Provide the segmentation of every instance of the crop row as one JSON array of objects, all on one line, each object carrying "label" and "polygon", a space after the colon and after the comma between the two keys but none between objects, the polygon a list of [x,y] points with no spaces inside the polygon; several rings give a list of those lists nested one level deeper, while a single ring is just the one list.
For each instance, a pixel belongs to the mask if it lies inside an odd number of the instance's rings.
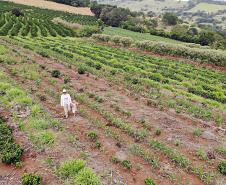
[{"label": "crop row", "polygon": [[14,8],[17,8],[23,12],[26,17],[36,18],[42,20],[48,19],[52,20],[56,15],[62,19],[73,23],[78,23],[82,25],[89,25],[91,26],[96,25],[97,18],[93,16],[84,15],[68,13],[69,12],[57,11],[51,10],[30,6],[25,5],[17,4],[10,2],[4,1],[0,1],[0,13],[5,13],[10,11]]},{"label": "crop row", "polygon": [[[130,73],[123,73],[124,78],[115,76],[115,69],[117,73],[122,73],[122,70],[106,66],[108,70],[113,71],[109,73],[101,71],[100,72],[95,72],[94,68],[87,65],[85,68],[104,77],[106,77],[110,81],[114,81],[118,84],[124,84],[125,87],[139,92],[146,97],[151,97],[155,99],[160,97],[161,101],[159,101],[167,106],[177,109],[183,110],[189,113],[196,117],[204,119],[210,119],[214,118],[216,122],[220,123],[224,122],[220,114],[214,115],[212,110],[206,106],[209,105],[221,107],[222,105],[216,102],[211,100],[198,97],[180,90],[173,91],[188,97],[187,100],[183,100],[179,99],[176,101],[172,100],[172,98],[168,97],[158,90],[150,89],[145,87],[141,85],[144,84],[148,87],[153,86],[159,89],[161,87],[161,83],[148,79],[139,78],[135,79],[133,80]],[[47,38],[46,42],[42,42],[46,39],[39,38],[35,43],[40,46],[38,48],[45,53],[47,51],[52,53],[50,54],[58,58],[60,58],[71,63],[75,62],[71,55],[77,58],[77,59],[85,61],[89,64],[90,59],[79,54],[73,54],[68,52],[67,56],[63,54],[65,53],[60,53],[52,52],[47,48],[54,46],[54,40],[52,43],[52,39]],[[203,71],[212,73],[212,76],[216,76],[216,78],[221,78],[221,73],[219,72],[203,69],[205,68],[198,68],[189,64],[183,63],[179,63],[175,65],[176,61],[167,60],[167,63],[164,63],[165,59],[155,58],[155,57],[149,62],[154,63],[161,63],[158,65],[173,65],[175,69],[179,68],[180,66],[185,67],[185,69],[190,70],[189,67],[192,67],[195,72],[197,69],[197,73],[201,73]],[[73,42],[74,45],[79,44],[79,46],[86,45],[90,46],[91,45],[94,50],[99,48],[100,50],[106,52],[109,50],[112,51],[112,54],[116,51],[115,55],[111,55],[114,57],[120,55],[120,52],[124,53],[124,57],[128,55],[127,51],[119,50],[110,47],[106,47],[92,43],[81,42]],[[24,45],[30,49],[34,50],[34,46],[32,42],[31,43],[28,38],[26,39],[22,39],[22,43],[11,39],[6,39],[15,44]],[[205,105],[204,107],[195,105],[189,100],[194,99]],[[144,62],[146,57],[150,57],[142,54],[135,55],[135,53],[129,52],[131,57],[144,56]],[[162,87],[170,89],[171,85],[166,84],[162,86]],[[143,83],[133,84],[132,81],[136,82],[138,79]],[[177,84],[175,80],[172,80],[173,85]],[[70,45],[71,40],[67,40],[67,44]],[[200,76],[200,82],[202,77],[202,79],[207,79]],[[63,42],[61,38],[58,42]],[[99,47],[103,47],[105,48],[101,50]],[[99,66],[100,62],[97,62],[97,66]],[[83,65],[82,63],[78,63],[76,64]],[[187,68],[184,66],[191,65]],[[114,75],[111,74],[114,70]],[[116,52],[120,51],[119,54]],[[69,58],[67,57],[70,54]],[[135,74],[134,72],[131,74]]]},{"label": "crop row", "polygon": [[224,51],[220,50],[215,50],[203,48],[196,48],[188,47],[191,45],[177,44],[173,44],[161,42],[155,42],[148,40],[140,41],[136,41],[135,44],[131,38],[127,37],[127,43],[121,41],[124,37],[121,37],[116,35],[112,37],[113,36],[102,34],[94,34],[93,37],[96,40],[105,41],[103,42],[108,42],[110,41],[118,45],[122,44],[124,46],[129,46],[134,43],[136,47],[140,49],[161,53],[188,58],[190,58],[196,61],[201,61],[214,64],[218,66],[226,66],[226,56]]},{"label": "crop row", "polygon": [[9,35],[14,36],[20,35],[22,36],[26,36],[30,33],[32,37],[36,37],[39,35],[46,37],[49,35],[55,37],[59,35],[63,37],[69,36],[74,38],[77,34],[74,29],[63,26],[64,25],[57,24],[48,19],[44,20],[44,21],[31,18],[24,17],[15,17],[17,16],[10,14],[12,13],[3,14],[2,12],[1,19],[2,25],[0,22],[0,35],[5,36],[9,34]]},{"label": "crop row", "polygon": [[[4,122],[3,120],[3,116],[1,114],[0,117],[0,149],[2,157],[1,158],[1,162],[4,163],[11,164],[15,164],[19,166],[20,166],[20,159],[24,150],[20,145],[15,142],[12,136],[11,132],[7,126]],[[2,85],[1,83],[0,86]]]},{"label": "crop row", "polygon": [[[145,79],[145,80],[149,79],[154,81],[158,83],[166,84],[162,86],[172,91],[175,91],[175,87],[169,84],[173,84],[181,86],[187,88],[187,92],[203,96],[203,97],[214,100],[224,103],[226,102],[226,87],[225,74],[205,69],[195,67],[189,64],[182,63],[172,64],[176,62],[168,59],[161,59],[145,55],[133,54],[129,54],[132,52],[125,51],[121,51],[117,49],[105,47],[97,44],[90,44],[90,46],[86,43],[82,42],[78,44],[72,44],[68,47],[60,46],[62,47],[56,47],[56,45],[45,46],[61,54],[72,53],[78,54],[91,59],[86,61],[87,65],[94,67],[94,60],[104,65],[110,66],[117,69],[117,73],[121,73],[126,72],[134,74],[137,72],[141,80]],[[198,93],[194,88],[202,91],[204,93]],[[103,51],[102,48],[106,48]],[[168,65],[170,61],[171,65]],[[188,65],[191,68],[187,68]],[[139,80],[136,82],[139,83]]]}]

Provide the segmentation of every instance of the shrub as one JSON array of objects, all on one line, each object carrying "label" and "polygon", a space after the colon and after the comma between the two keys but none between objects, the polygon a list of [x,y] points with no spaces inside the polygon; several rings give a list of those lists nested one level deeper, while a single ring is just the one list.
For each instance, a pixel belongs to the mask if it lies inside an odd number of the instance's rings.
[{"label": "shrub", "polygon": [[112,42],[118,45],[120,44],[120,39],[123,37],[116,35],[112,37],[111,40]]},{"label": "shrub", "polygon": [[51,72],[51,76],[54,77],[58,78],[60,75],[61,74],[59,70],[57,69],[56,69]]},{"label": "shrub", "polygon": [[119,162],[117,161],[119,161],[117,157],[113,157],[113,161],[115,164]]},{"label": "shrub", "polygon": [[26,172],[23,176],[22,174],[22,185],[41,185],[43,180],[42,177],[43,176],[36,175],[32,173],[29,174],[29,176]]},{"label": "shrub", "polygon": [[40,96],[41,101],[42,100],[46,100],[46,94],[45,96],[44,94]]},{"label": "shrub", "polygon": [[95,143],[95,147],[100,148],[101,147],[101,143],[102,142],[98,141]]},{"label": "shrub", "polygon": [[93,92],[89,93],[88,91],[88,94],[89,98],[93,98],[95,96]]},{"label": "shrub", "polygon": [[68,78],[64,78],[64,84],[68,84],[66,83],[70,82],[70,79]]},{"label": "shrub", "polygon": [[91,138],[92,141],[95,141],[98,135],[97,135],[95,131],[93,131],[88,134],[86,135]]},{"label": "shrub", "polygon": [[134,42],[132,38],[128,37],[123,37],[121,38],[120,39],[120,43],[125,47],[127,47],[132,46],[130,45]]},{"label": "shrub", "polygon": [[1,153],[2,157],[1,159],[2,163],[13,164],[11,163],[16,164],[14,163],[19,162],[21,157],[24,150],[21,146],[14,142],[9,142],[11,143],[5,143],[4,145],[4,149],[3,147]]},{"label": "shrub", "polygon": [[135,84],[137,84],[139,82],[138,78],[134,77],[132,79],[132,83]]},{"label": "shrub", "polygon": [[150,185],[155,185],[155,184],[154,180],[150,178],[147,178],[144,180],[145,184]]},{"label": "shrub", "polygon": [[181,109],[177,109],[176,108],[175,113],[181,113],[182,110]]},{"label": "shrub", "polygon": [[98,70],[100,70],[102,68],[102,64],[100,62],[96,62],[95,64],[95,68]]},{"label": "shrub", "polygon": [[218,171],[224,175],[226,175],[226,161],[221,161],[218,166]]},{"label": "shrub", "polygon": [[110,69],[110,74],[113,75],[115,75],[117,71],[116,69],[112,69],[111,71]]},{"label": "shrub", "polygon": [[127,168],[127,169],[131,169],[132,167],[130,160],[125,159],[125,160],[122,161],[121,164],[123,166]]},{"label": "shrub", "polygon": [[81,74],[85,74],[85,68],[83,67],[79,67],[78,69],[78,73]]},{"label": "shrub", "polygon": [[151,105],[152,103],[152,101],[151,100],[147,100],[147,105]]},{"label": "shrub", "polygon": [[160,129],[156,129],[158,130],[155,130],[156,135],[160,135],[161,134],[161,130]]},{"label": "shrub", "polygon": [[115,110],[118,111],[120,110],[119,106],[115,106]]},{"label": "shrub", "polygon": [[98,101],[100,103],[102,103],[104,100],[104,98],[100,98],[102,97],[98,98],[97,102]]}]

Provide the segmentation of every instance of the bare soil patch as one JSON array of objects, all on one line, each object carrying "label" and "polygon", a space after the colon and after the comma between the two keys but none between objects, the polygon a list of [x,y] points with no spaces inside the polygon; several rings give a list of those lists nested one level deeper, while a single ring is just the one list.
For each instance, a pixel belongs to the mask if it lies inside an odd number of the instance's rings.
[{"label": "bare soil patch", "polygon": [[[38,7],[46,9],[48,9],[60,11],[65,11],[70,13],[86,15],[94,16],[95,15],[91,12],[90,8],[86,7],[74,7],[67,5],[57,3],[49,1],[41,0],[9,0],[10,1],[16,3],[26,5]],[[7,0],[5,0],[3,1],[9,1]]]}]

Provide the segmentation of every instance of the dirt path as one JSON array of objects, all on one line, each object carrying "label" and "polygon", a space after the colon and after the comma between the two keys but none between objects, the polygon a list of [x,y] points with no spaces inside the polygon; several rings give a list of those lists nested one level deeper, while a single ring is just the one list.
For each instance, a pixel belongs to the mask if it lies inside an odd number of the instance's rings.
[{"label": "dirt path", "polygon": [[[126,49],[128,49],[130,51],[136,52],[158,57],[165,58],[173,60],[176,60],[180,62],[186,62],[194,65],[198,67],[206,67],[207,69],[210,68],[217,71],[226,72],[226,67],[222,67],[211,64],[206,63],[196,62],[183,58],[170,55],[157,53],[155,52],[147,51],[139,49],[132,47],[126,47]],[[95,41],[91,39],[82,39],[82,40],[90,42],[93,42],[109,46],[116,48],[120,48],[123,46],[120,46],[104,42],[99,41]]]}]

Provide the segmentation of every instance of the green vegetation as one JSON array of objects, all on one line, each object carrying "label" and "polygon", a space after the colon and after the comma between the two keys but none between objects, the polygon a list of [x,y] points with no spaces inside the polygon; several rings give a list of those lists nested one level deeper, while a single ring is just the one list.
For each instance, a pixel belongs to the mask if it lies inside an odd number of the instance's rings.
[{"label": "green vegetation", "polygon": [[[71,23],[77,23],[81,25],[87,25],[92,26],[96,25],[97,18],[93,16],[89,16],[85,15],[75,14],[62,11],[58,11],[46,9],[38,8],[39,7],[30,6],[19,4],[14,3],[5,1],[0,1],[0,14],[2,13],[11,12],[13,8],[16,8],[20,10],[20,12],[24,13],[25,17],[33,18],[41,20],[47,20],[47,23],[50,19],[51,20],[56,17],[56,15],[62,19]],[[48,26],[46,23],[45,25],[48,30]]]},{"label": "green vegetation", "polygon": [[125,159],[125,161],[124,159],[121,163],[122,166],[128,168],[126,169],[131,169],[132,167],[130,160]]},{"label": "green vegetation", "polygon": [[146,178],[144,181],[146,185],[155,185],[155,183],[153,179],[151,178]]},{"label": "green vegetation", "polygon": [[222,5],[217,5],[206,3],[200,3],[198,4],[193,8],[188,11],[191,12],[197,12],[198,10],[200,11],[204,11],[208,13],[214,12],[218,12],[220,10],[225,10],[226,8],[226,6]]},{"label": "green vegetation", "polygon": [[156,42],[163,42],[177,44],[181,44],[184,42],[177,41],[175,40],[162,37],[148,34],[149,33],[144,33],[134,32],[129,30],[121,29],[123,28],[109,27],[105,27],[103,33],[111,36],[118,35],[122,37],[130,37],[135,41],[141,41],[148,40]]},{"label": "green vegetation", "polygon": [[101,185],[101,181],[100,181],[99,177],[97,177],[93,171],[87,167],[86,166],[86,162],[81,159],[77,159],[75,163],[74,159],[71,159],[62,163],[61,164],[59,170],[58,169],[57,174],[59,174],[61,178],[69,178],[72,183],[75,184],[81,185],[84,184]]},{"label": "green vegetation", "polygon": [[43,180],[42,177],[42,176],[31,173],[29,174],[26,173],[22,175],[22,185],[41,185]]},{"label": "green vegetation", "polygon": [[56,69],[52,71],[51,74],[52,77],[59,78],[61,73],[60,72],[58,69]]},{"label": "green vegetation", "polygon": [[91,138],[92,141],[95,141],[98,135],[97,135],[95,131],[93,131],[87,134],[87,136]]},{"label": "green vegetation", "polygon": [[226,161],[221,161],[218,166],[218,171],[224,175],[226,175]]}]

